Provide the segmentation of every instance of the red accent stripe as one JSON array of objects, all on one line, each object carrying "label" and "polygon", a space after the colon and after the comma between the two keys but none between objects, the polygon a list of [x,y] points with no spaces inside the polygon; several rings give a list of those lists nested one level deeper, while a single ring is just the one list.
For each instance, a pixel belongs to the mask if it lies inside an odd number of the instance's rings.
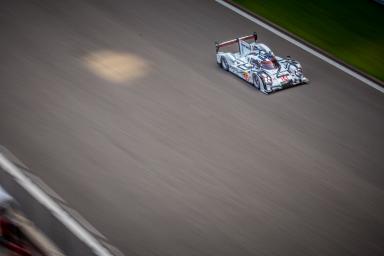
[{"label": "red accent stripe", "polygon": [[256,38],[257,40],[256,35],[250,35],[242,37],[238,38],[241,40],[245,40],[254,39],[256,40]]},{"label": "red accent stripe", "polygon": [[216,46],[220,47],[218,48],[234,44],[239,42],[239,40],[246,40],[253,39],[257,40],[256,35],[249,35],[247,36],[246,36],[234,39],[220,43]]},{"label": "red accent stripe", "polygon": [[232,40],[226,41],[219,44],[217,45],[220,47],[222,47],[230,45],[237,43],[238,43],[238,39],[234,39]]}]

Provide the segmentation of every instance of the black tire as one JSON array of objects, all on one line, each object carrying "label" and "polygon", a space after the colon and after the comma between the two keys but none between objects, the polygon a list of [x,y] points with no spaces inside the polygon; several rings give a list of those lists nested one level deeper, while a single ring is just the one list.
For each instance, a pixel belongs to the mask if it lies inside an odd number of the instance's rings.
[{"label": "black tire", "polygon": [[266,94],[268,94],[268,92],[266,92],[266,87],[263,81],[259,78],[261,82],[260,89],[259,90]]},{"label": "black tire", "polygon": [[221,57],[221,63],[220,64],[222,68],[226,71],[230,70],[229,69],[229,66],[227,60],[223,57]]},{"label": "black tire", "polygon": [[260,78],[256,75],[254,75],[253,78],[253,83],[254,87],[256,87],[259,91],[260,89],[260,82],[261,82]]},{"label": "black tire", "polygon": [[254,84],[257,89],[264,93],[268,93],[266,91],[266,87],[264,83],[261,78],[257,75],[255,75],[254,78]]},{"label": "black tire", "polygon": [[270,93],[266,91],[266,87],[263,81],[258,75],[254,75],[254,86],[261,92],[265,94],[269,94]]}]

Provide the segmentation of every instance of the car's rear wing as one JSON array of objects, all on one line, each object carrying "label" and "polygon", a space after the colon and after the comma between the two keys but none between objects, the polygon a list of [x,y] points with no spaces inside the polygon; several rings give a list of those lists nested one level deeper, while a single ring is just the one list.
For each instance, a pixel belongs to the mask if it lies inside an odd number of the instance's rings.
[{"label": "car's rear wing", "polygon": [[215,43],[216,49],[216,53],[218,52],[221,47],[223,47],[235,44],[239,44],[239,51],[241,51],[240,48],[240,41],[243,41],[253,39],[256,41],[257,39],[257,33],[255,32],[251,35],[249,35],[237,38],[228,41],[220,42],[222,43],[216,42]]}]

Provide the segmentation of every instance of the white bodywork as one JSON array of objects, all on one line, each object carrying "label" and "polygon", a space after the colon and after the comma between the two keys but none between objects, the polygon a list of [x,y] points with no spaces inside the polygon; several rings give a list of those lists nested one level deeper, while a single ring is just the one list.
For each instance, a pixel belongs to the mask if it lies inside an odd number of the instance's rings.
[{"label": "white bodywork", "polygon": [[[224,69],[236,75],[252,84],[261,91],[266,94],[296,85],[307,83],[308,79],[303,75],[301,64],[289,57],[285,59],[274,55],[272,51],[265,45],[261,43],[256,43],[256,34],[253,35],[235,39],[221,43],[216,43],[216,59],[218,64]],[[233,44],[238,44],[239,48],[239,51],[234,53],[230,52],[225,52],[219,51],[220,48]],[[255,42],[249,43],[245,41],[254,38]]]}]

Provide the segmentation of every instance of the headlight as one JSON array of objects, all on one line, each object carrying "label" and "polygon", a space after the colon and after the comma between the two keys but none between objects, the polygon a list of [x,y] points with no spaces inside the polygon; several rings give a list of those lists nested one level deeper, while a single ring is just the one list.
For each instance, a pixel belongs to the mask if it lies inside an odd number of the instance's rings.
[{"label": "headlight", "polygon": [[296,76],[300,76],[298,77],[302,76],[302,69],[301,68],[297,68],[294,72]]},{"label": "headlight", "polygon": [[266,84],[272,84],[272,78],[266,74],[264,72],[262,75],[263,82]]}]

